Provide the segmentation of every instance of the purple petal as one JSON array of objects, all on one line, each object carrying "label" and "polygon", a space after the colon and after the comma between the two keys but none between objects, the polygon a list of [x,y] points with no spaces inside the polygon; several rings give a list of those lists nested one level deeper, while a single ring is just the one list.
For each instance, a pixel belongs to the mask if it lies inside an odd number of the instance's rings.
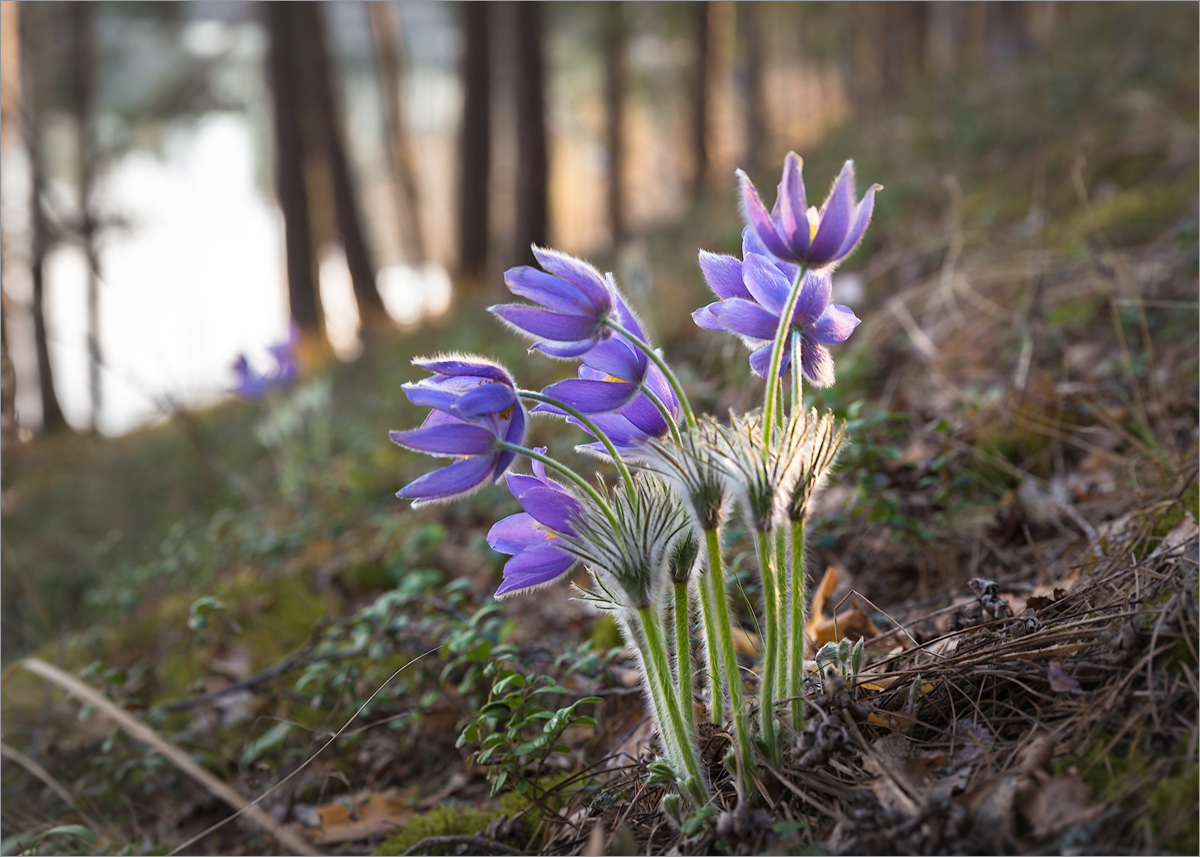
[{"label": "purple petal", "polygon": [[785,278],[777,266],[767,256],[751,255],[746,257],[743,264],[743,278],[745,286],[760,305],[771,313],[777,316],[782,312],[793,284]]},{"label": "purple petal", "polygon": [[811,265],[819,266],[836,260],[838,251],[847,236],[854,207],[854,173],[852,161],[847,161],[821,211],[819,227],[813,239],[806,259]]},{"label": "purple petal", "polygon": [[389,436],[394,443],[413,450],[446,456],[479,455],[489,453],[495,448],[496,436],[491,432],[478,426],[459,423],[451,425],[427,427],[405,431],[390,431]]},{"label": "purple petal", "polygon": [[600,373],[602,378],[607,376],[625,381],[636,382],[645,374],[648,359],[642,352],[617,336],[595,346],[582,357],[582,361],[585,366]]},{"label": "purple petal", "polygon": [[537,351],[552,357],[562,359],[573,359],[578,358],[587,353],[596,346],[596,339],[592,337],[581,341],[562,344],[556,344],[545,342],[536,343],[530,347],[529,352]]},{"label": "purple petal", "polygon": [[768,251],[773,255],[782,258],[788,258],[789,254],[788,249],[778,234],[771,217],[749,177],[741,170],[736,171],[741,180],[740,187],[740,199],[743,216],[748,226],[752,227]]},{"label": "purple petal", "polygon": [[459,400],[460,394],[450,390],[442,389],[420,382],[403,384],[402,389],[409,401],[416,406],[432,408],[448,412]]},{"label": "purple petal", "polygon": [[535,476],[513,473],[507,473],[505,477],[509,490],[515,498],[520,498],[521,494],[531,489],[544,487],[542,482]]},{"label": "purple petal", "polygon": [[489,458],[481,457],[471,457],[424,475],[402,488],[396,496],[405,499],[413,499],[415,507],[439,500],[449,499],[467,494],[486,483],[491,469],[491,462]]},{"label": "purple petal", "polygon": [[711,307],[717,305],[717,302],[708,306],[702,307],[694,311],[691,316],[695,324],[702,329],[721,331],[725,330],[711,311]]},{"label": "purple petal", "polygon": [[505,385],[492,383],[483,385],[462,395],[452,410],[466,419],[472,419],[485,415],[499,413],[514,405],[517,400],[513,389]]},{"label": "purple petal", "polygon": [[844,342],[861,322],[850,308],[842,305],[830,305],[823,314],[812,326],[811,331],[812,337],[817,343],[830,344]]},{"label": "purple petal", "polygon": [[516,304],[490,306],[488,310],[518,330],[558,342],[577,342],[581,340],[590,339],[597,326],[596,318],[589,316],[570,315],[552,312],[532,306]]},{"label": "purple petal", "polygon": [[449,376],[471,376],[493,380],[514,387],[514,381],[503,368],[482,358],[472,358],[446,357],[444,358],[414,358],[413,364],[428,371]]},{"label": "purple petal", "polygon": [[[591,418],[598,428],[606,434],[616,447],[621,448],[628,445],[636,438],[644,437],[643,433],[638,430],[624,417],[620,413],[595,414]],[[572,417],[568,421],[582,428],[589,434],[592,432]]]},{"label": "purple petal", "polygon": [[808,381],[815,387],[822,388],[831,386],[834,381],[834,367],[832,358],[828,350],[824,346],[805,340],[802,346],[801,357],[801,370]]},{"label": "purple petal", "polygon": [[578,288],[564,280],[531,266],[520,266],[509,269],[505,274],[504,280],[507,287],[513,294],[535,302],[550,309],[569,314],[591,315],[596,309]]},{"label": "purple petal", "polygon": [[870,221],[873,210],[874,197],[876,190],[882,189],[881,185],[875,184],[867,192],[856,208],[853,223],[837,254],[839,258],[846,256],[855,248],[861,239]]},{"label": "purple petal", "polygon": [[647,396],[639,396],[628,405],[620,410],[620,414],[627,419],[634,428],[650,437],[663,437],[669,432],[669,426],[656,405]]},{"label": "purple petal", "polygon": [[608,412],[616,410],[630,401],[637,394],[638,384],[618,381],[594,381],[578,379],[569,379],[551,385],[543,390],[544,395],[557,399],[587,414]]},{"label": "purple petal", "polygon": [[643,341],[648,340],[640,321],[619,291],[610,273],[606,279],[615,298],[615,314],[620,325]]},{"label": "purple petal", "polygon": [[[752,371],[757,375],[765,379],[768,376],[773,343],[768,343],[751,353],[749,360]],[[790,362],[788,354],[788,349],[785,349],[779,373],[782,378]]]},{"label": "purple petal", "polygon": [[534,246],[532,250],[538,261],[545,270],[559,277],[578,288],[583,297],[594,311],[599,314],[605,314],[611,309],[613,302],[612,295],[600,273],[591,265],[579,259],[554,250]]},{"label": "purple petal", "polygon": [[496,592],[496,597],[528,591],[554,582],[564,576],[576,563],[576,558],[548,542],[525,551],[509,560],[505,565],[503,582]]},{"label": "purple petal", "polygon": [[494,524],[487,534],[487,543],[492,549],[505,554],[514,555],[545,541],[545,534],[535,529],[533,518],[528,513],[522,512],[507,517]]},{"label": "purple petal", "polygon": [[[742,232],[743,252],[743,258],[753,254],[765,256],[772,258],[772,254],[763,243],[754,229],[750,227],[745,227]],[[793,282],[799,269],[797,265],[778,259],[773,259],[774,263],[789,283]]]},{"label": "purple petal", "polygon": [[789,152],[785,160],[783,175],[779,187],[778,200],[780,231],[796,257],[804,258],[809,248],[810,242],[810,227],[807,215],[807,205],[806,194],[802,176],[802,161],[795,152]]},{"label": "purple petal", "polygon": [[762,340],[773,340],[778,326],[778,318],[757,304],[744,300],[735,298],[711,305],[710,310],[725,330]]},{"label": "purple petal", "polygon": [[805,273],[797,304],[792,317],[793,324],[803,327],[811,324],[822,316],[829,304],[832,288],[832,275],[827,269],[811,269]]},{"label": "purple petal", "polygon": [[[505,442],[519,446],[524,443],[527,419],[524,409],[519,404],[514,407],[511,419],[504,437]],[[497,481],[500,477],[511,465],[517,454],[510,450],[500,450],[496,457],[495,466],[492,473],[492,481]]]},{"label": "purple petal", "polygon": [[723,299],[736,297],[748,300],[751,296],[743,284],[742,262],[735,257],[727,255],[720,255],[701,250],[699,254],[699,263],[705,280],[715,294]]},{"label": "purple petal", "polygon": [[572,517],[582,512],[582,506],[578,501],[564,490],[541,486],[524,491],[518,499],[524,509],[538,522],[551,529],[567,535],[574,535],[575,531],[570,522]]}]

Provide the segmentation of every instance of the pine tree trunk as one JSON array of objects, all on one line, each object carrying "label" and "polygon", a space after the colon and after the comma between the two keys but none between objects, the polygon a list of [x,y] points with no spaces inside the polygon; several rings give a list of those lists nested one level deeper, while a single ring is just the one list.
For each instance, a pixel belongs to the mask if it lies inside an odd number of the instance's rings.
[{"label": "pine tree trunk", "polygon": [[765,45],[764,7],[755,3],[744,3],[737,6],[742,23],[743,48],[745,60],[745,89],[743,96],[746,111],[745,168],[749,169],[763,164],[768,154],[770,135],[768,115],[765,97]]},{"label": "pine tree trunk", "polygon": [[540,3],[515,2],[507,4],[514,19],[514,102],[517,130],[517,159],[516,210],[513,247],[510,260],[513,264],[534,264],[530,245],[546,245],[548,230],[548,175],[542,23]]},{"label": "pine tree trunk", "polygon": [[609,179],[607,191],[607,209],[612,244],[618,247],[626,238],[626,224],[622,177],[625,156],[623,131],[627,66],[626,48],[627,27],[622,3],[609,3],[604,8],[604,47],[606,140],[609,158]]},{"label": "pine tree trunk", "polygon": [[709,5],[707,0],[696,0],[692,5],[693,27],[693,59],[691,103],[691,143],[693,163],[692,187],[694,195],[699,195],[706,185],[709,166],[707,139],[707,130],[709,107],[709,58],[710,48],[709,25]]},{"label": "pine tree trunk", "polygon": [[42,198],[45,188],[45,177],[42,156],[42,129],[41,102],[44,95],[49,71],[45,61],[49,54],[46,49],[46,7],[38,4],[28,4],[22,8],[20,20],[24,111],[30,173],[30,270],[32,285],[32,311],[42,413],[42,431],[50,433],[68,429],[56,392],[48,347],[44,305],[45,282],[44,263],[49,244]]},{"label": "pine tree trunk", "polygon": [[390,329],[392,325],[377,287],[374,266],[359,208],[355,183],[350,167],[339,101],[335,93],[333,70],[323,32],[321,4],[304,2],[293,5],[298,18],[301,52],[310,66],[313,104],[323,138],[319,144],[331,183],[337,227],[345,255],[360,319],[360,334],[367,338],[372,332]]},{"label": "pine tree trunk", "polygon": [[488,3],[477,0],[459,3],[463,36],[463,47],[460,65],[464,99],[459,145],[459,274],[468,287],[476,287],[486,271],[489,245],[489,190],[491,159],[490,60]]},{"label": "pine tree trunk", "polygon": [[427,259],[421,214],[416,151],[404,112],[403,86],[405,67],[398,21],[393,4],[386,2],[367,3],[369,9],[387,121],[388,146],[391,162],[395,202],[400,228],[400,238],[407,262],[418,267]]},{"label": "pine tree trunk", "polygon": [[304,169],[305,152],[300,120],[300,103],[296,73],[297,37],[293,6],[291,2],[263,2],[261,6],[269,36],[268,64],[273,102],[275,141],[275,182],[278,201],[284,217],[288,291],[291,316],[307,342],[324,347],[323,315],[316,288],[316,275],[309,212],[307,182]]}]

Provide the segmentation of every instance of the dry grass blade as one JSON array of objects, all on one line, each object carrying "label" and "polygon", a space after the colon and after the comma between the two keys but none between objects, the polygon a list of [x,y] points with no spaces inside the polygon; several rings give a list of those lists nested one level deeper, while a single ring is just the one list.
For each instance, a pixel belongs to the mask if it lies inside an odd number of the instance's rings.
[{"label": "dry grass blade", "polygon": [[250,818],[278,840],[289,853],[307,855],[319,854],[306,839],[275,820],[232,788],[195,763],[187,753],[164,739],[150,727],[138,720],[76,677],[36,658],[29,658],[19,663],[22,668],[39,676],[64,690],[81,701],[96,708],[132,737],[160,753],[181,771],[195,780],[215,796]]}]

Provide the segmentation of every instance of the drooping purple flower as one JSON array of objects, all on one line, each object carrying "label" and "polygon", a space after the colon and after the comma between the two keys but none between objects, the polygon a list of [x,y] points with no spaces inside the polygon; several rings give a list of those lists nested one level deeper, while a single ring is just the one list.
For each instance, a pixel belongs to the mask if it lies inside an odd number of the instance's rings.
[{"label": "drooping purple flower", "polygon": [[499,447],[500,441],[518,445],[523,442],[527,420],[524,410],[515,393],[516,383],[504,368],[486,359],[474,356],[449,355],[444,357],[415,359],[412,363],[433,373],[433,377],[402,386],[412,404],[433,409],[419,429],[391,432],[388,437],[398,445],[438,457],[457,459],[454,463],[419,478],[402,488],[396,496],[413,500],[414,507],[465,496],[487,483],[497,481],[513,462],[516,453]]},{"label": "drooping purple flower", "polygon": [[[593,421],[608,437],[621,455],[629,457],[637,457],[643,453],[642,443],[650,439],[661,439],[670,432],[670,425],[659,409],[645,393],[640,393],[626,405],[614,412],[591,415]],[[676,426],[681,422],[681,410],[678,398],[663,374],[656,366],[650,364],[644,384],[662,401]],[[575,447],[579,451],[592,453],[602,457],[608,457],[608,451],[601,442],[597,441]],[[568,421],[591,433],[589,429],[573,417],[568,417]]]},{"label": "drooping purple flower", "polygon": [[566,575],[578,560],[555,543],[560,535],[575,536],[576,532],[571,520],[583,513],[582,504],[561,484],[546,477],[544,465],[535,459],[532,463],[533,476],[509,473],[506,477],[510,490],[525,511],[506,517],[493,526],[487,536],[489,547],[513,557],[505,564],[502,583],[496,593],[496,597],[528,592],[556,582]]},{"label": "drooping purple flower", "polygon": [[526,266],[514,267],[505,273],[505,284],[513,294],[533,301],[537,306],[526,304],[503,304],[490,307],[490,311],[515,330],[538,340],[531,348],[555,357],[568,359],[580,356],[611,336],[611,330],[603,323],[615,309],[615,287],[592,266],[576,258],[560,252],[534,246],[532,251],[544,270]]},{"label": "drooping purple flower", "polygon": [[861,200],[855,205],[853,161],[847,161],[820,210],[808,206],[802,175],[802,159],[794,152],[788,152],[775,205],[769,213],[749,177],[740,169],[740,200],[745,221],[756,232],[769,253],[780,260],[812,267],[833,266],[849,254],[859,243],[871,218],[875,194],[882,186],[872,185]]},{"label": "drooping purple flower", "polygon": [[[627,405],[637,397],[648,374],[650,362],[645,353],[620,336],[614,336],[599,343],[580,356],[579,377],[552,384],[543,390],[543,394],[557,399],[589,415],[613,412]],[[614,291],[615,304],[613,314],[622,327],[644,341],[646,337],[640,323],[622,296]],[[549,410],[562,413],[546,405],[540,405],[533,410]]]},{"label": "drooping purple flower", "polygon": [[[700,251],[700,265],[706,280],[720,300],[699,309],[693,313],[693,320],[702,328],[736,333],[751,350],[750,365],[755,374],[765,378],[768,373],[773,340],[798,267],[765,254],[761,236],[749,225],[743,231],[743,259]],[[800,333],[801,370],[809,382],[818,387],[829,387],[834,381],[833,359],[825,346],[845,341],[861,321],[848,307],[830,303],[832,282],[831,268],[809,268],[804,275],[798,300],[791,319],[791,329]],[[785,373],[790,364],[791,348],[786,347],[779,372]],[[791,346],[789,336],[784,346]]]},{"label": "drooping purple flower", "polygon": [[293,322],[289,325],[289,338],[283,342],[269,346],[267,350],[272,357],[274,365],[266,372],[259,372],[252,367],[245,355],[239,355],[232,368],[236,378],[233,390],[236,394],[249,398],[259,398],[272,391],[288,385],[300,374],[297,354],[300,338],[298,326]]}]

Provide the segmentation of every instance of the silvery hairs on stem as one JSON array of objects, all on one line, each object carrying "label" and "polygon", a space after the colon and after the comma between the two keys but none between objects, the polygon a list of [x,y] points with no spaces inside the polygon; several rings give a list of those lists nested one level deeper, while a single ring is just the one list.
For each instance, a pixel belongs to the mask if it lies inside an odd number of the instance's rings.
[{"label": "silvery hairs on stem", "polygon": [[715,530],[722,523],[731,498],[729,487],[730,469],[720,444],[721,428],[713,421],[705,418],[694,429],[683,431],[679,443],[669,438],[651,440],[643,444],[644,454],[643,467],[661,477],[676,495],[683,500],[697,527],[702,531]]},{"label": "silvery hairs on stem", "polygon": [[787,505],[788,519],[792,521],[804,520],[813,497],[823,484],[839,452],[844,439],[846,425],[844,421],[835,419],[830,413],[819,414],[814,407],[806,417],[801,417],[805,424],[805,444],[800,456],[799,471]]},{"label": "silvery hairs on stem", "polygon": [[802,467],[806,445],[805,421],[803,414],[793,413],[780,431],[773,432],[770,448],[764,456],[762,442],[762,414],[758,411],[741,416],[731,414],[730,426],[721,430],[721,446],[726,458],[730,487],[739,500],[750,527],[760,532],[771,532],[782,523],[787,505]]},{"label": "silvery hairs on stem", "polygon": [[645,474],[636,474],[632,491],[611,489],[604,485],[601,492],[614,514],[616,525],[589,499],[583,498],[584,511],[576,523],[576,536],[561,536],[562,548],[580,559],[592,572],[597,589],[582,591],[582,597],[605,610],[635,610],[660,605],[670,586],[669,566],[673,548],[688,524],[684,513],[672,499],[661,482]]}]

